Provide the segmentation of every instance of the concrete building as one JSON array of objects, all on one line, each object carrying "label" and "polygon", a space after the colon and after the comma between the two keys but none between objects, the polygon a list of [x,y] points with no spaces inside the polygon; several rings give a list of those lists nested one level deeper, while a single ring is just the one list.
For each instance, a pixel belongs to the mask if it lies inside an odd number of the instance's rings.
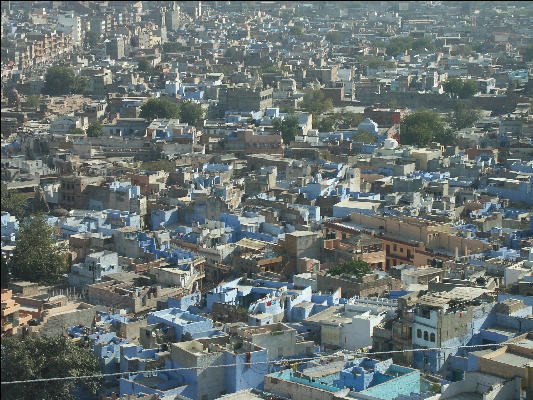
[{"label": "concrete building", "polygon": [[[128,394],[136,394],[141,392],[149,394],[156,393],[162,396],[169,395],[181,395],[192,399],[213,400],[227,393],[231,393],[249,388],[263,389],[263,376],[267,370],[267,358],[266,350],[242,340],[232,341],[227,336],[214,339],[200,339],[170,345],[170,359],[165,359],[165,368],[194,368],[186,371],[164,372],[158,373],[154,376],[130,375],[129,379],[124,378],[120,380],[121,395]],[[228,367],[208,368],[216,365],[229,365]]]},{"label": "concrete building", "polygon": [[162,288],[159,286],[153,287],[143,286],[137,287],[127,282],[123,282],[112,280],[100,283],[92,284],[87,286],[87,293],[88,301],[94,304],[110,306],[125,309],[132,313],[135,313],[156,308],[158,300],[162,299],[169,296],[182,295],[182,288]]},{"label": "concrete building", "polygon": [[272,101],[273,89],[255,90],[243,87],[234,87],[230,88],[221,89],[219,95],[219,105],[221,113],[228,111],[264,111],[273,105]]},{"label": "concrete building", "polygon": [[288,369],[270,374],[265,376],[265,391],[283,394],[295,400],[316,399],[347,399],[351,398],[370,399],[394,399],[400,396],[417,396],[420,392],[420,371],[393,364],[391,359],[384,361],[379,361],[363,358],[350,363],[340,362],[306,368],[302,371],[295,371]]},{"label": "concrete building", "polygon": [[350,275],[344,274],[336,276],[327,275],[321,274],[317,274],[317,290],[329,292],[337,290],[337,288],[341,288],[343,297],[348,298],[355,296],[380,296],[387,291],[399,289],[401,285],[399,280],[394,279],[389,276],[383,276],[376,274],[366,275],[360,280]]},{"label": "concrete building", "polygon": [[314,355],[314,341],[304,341],[298,337],[296,330],[289,327],[282,323],[266,325],[240,328],[236,331],[238,336],[255,345],[267,350],[269,360],[292,357],[300,355],[303,357]]},{"label": "concrete building", "polygon": [[118,261],[118,253],[107,251],[102,251],[89,254],[87,254],[83,263],[75,264],[71,267],[71,271],[69,274],[69,284],[79,288],[84,288],[89,284],[93,284],[101,282],[103,277],[107,275],[117,273],[122,271]]},{"label": "concrete building", "polygon": [[312,330],[317,331],[320,335],[320,342],[325,348],[336,349],[356,350],[371,346],[374,327],[381,323],[386,317],[387,312],[377,310],[367,306],[359,304],[347,304],[343,305],[330,307],[307,318],[302,322],[306,326],[310,326]]}]

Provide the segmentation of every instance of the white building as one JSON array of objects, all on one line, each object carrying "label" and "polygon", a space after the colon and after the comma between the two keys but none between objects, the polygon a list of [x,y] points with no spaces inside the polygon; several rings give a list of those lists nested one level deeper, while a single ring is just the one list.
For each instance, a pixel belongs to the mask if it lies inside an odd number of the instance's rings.
[{"label": "white building", "polygon": [[50,127],[50,134],[67,134],[71,129],[78,128],[85,130],[88,126],[88,117],[80,117],[72,115],[64,115],[64,116],[57,118],[51,122]]},{"label": "white building", "polygon": [[72,42],[74,46],[81,46],[82,42],[82,25],[81,18],[75,15],[73,11],[58,14],[58,27],[56,27],[56,30],[65,32],[69,31],[64,28],[70,28],[69,30],[72,36]]},{"label": "white building", "polygon": [[321,329],[321,344],[326,347],[339,348],[353,350],[368,347],[372,345],[373,329],[385,319],[386,315],[386,311],[377,311],[373,308],[357,304],[346,304],[343,311],[335,313],[320,321]]}]

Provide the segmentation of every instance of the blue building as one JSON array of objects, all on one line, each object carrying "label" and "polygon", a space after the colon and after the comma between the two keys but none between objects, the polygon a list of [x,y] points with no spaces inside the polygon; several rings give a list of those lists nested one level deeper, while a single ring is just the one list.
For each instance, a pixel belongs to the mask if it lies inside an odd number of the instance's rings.
[{"label": "blue building", "polygon": [[213,329],[213,320],[181,310],[177,308],[170,308],[163,310],[149,313],[147,319],[148,325],[163,324],[174,329],[176,339],[179,340],[188,332],[193,338],[206,337]]},{"label": "blue building", "polygon": [[[120,379],[120,395],[145,393],[149,394],[156,393],[162,396],[179,395],[194,399],[215,399],[225,393],[231,393],[250,388],[262,389],[264,375],[268,372],[267,353],[265,349],[242,340],[235,341],[227,338],[214,340],[210,339],[188,341],[171,345],[170,352],[170,358],[165,359],[165,369],[186,368],[179,371],[160,372],[155,375],[132,374],[129,378]],[[222,365],[226,367],[208,368]]]},{"label": "blue building", "polygon": [[[324,396],[323,392],[335,393],[348,389],[369,400],[392,400],[400,396],[415,396],[421,392],[421,380],[420,371],[413,369],[393,364],[391,359],[384,361],[378,361],[366,358],[362,358],[345,364],[341,362],[325,365],[314,366],[300,370],[288,369],[273,373],[266,376],[264,390],[279,393],[294,398],[302,398],[302,385],[306,387],[305,392],[309,398],[334,398],[328,396]],[[280,386],[279,381],[283,382]]]}]

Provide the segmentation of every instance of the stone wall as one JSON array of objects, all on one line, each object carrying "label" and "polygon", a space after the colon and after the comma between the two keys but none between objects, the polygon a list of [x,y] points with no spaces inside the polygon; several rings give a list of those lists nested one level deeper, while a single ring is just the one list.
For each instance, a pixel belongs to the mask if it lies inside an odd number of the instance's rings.
[{"label": "stone wall", "polygon": [[94,325],[96,313],[96,307],[87,304],[81,303],[77,308],[50,316],[43,313],[44,319],[43,323],[38,331],[38,335],[51,337],[60,336],[66,333],[68,328],[79,325],[90,327]]}]

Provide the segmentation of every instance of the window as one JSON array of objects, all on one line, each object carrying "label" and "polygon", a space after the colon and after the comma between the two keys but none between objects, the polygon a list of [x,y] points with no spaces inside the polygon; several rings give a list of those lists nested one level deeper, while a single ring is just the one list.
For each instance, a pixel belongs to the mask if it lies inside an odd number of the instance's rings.
[{"label": "window", "polygon": [[395,243],[393,246],[393,250],[396,251],[397,251],[397,246]]},{"label": "window", "polygon": [[404,249],[402,248],[400,248],[400,252],[403,253],[404,251]]},{"label": "window", "polygon": [[428,339],[428,332],[426,331],[424,331],[424,340],[427,341]]},{"label": "window", "polygon": [[390,245],[387,244],[386,247],[386,252],[387,254],[390,253]]},{"label": "window", "polygon": [[436,334],[432,333],[430,335],[430,340],[431,342],[435,342],[435,335]]},{"label": "window", "polygon": [[421,329],[417,329],[417,338],[421,338],[422,337],[422,333]]}]

